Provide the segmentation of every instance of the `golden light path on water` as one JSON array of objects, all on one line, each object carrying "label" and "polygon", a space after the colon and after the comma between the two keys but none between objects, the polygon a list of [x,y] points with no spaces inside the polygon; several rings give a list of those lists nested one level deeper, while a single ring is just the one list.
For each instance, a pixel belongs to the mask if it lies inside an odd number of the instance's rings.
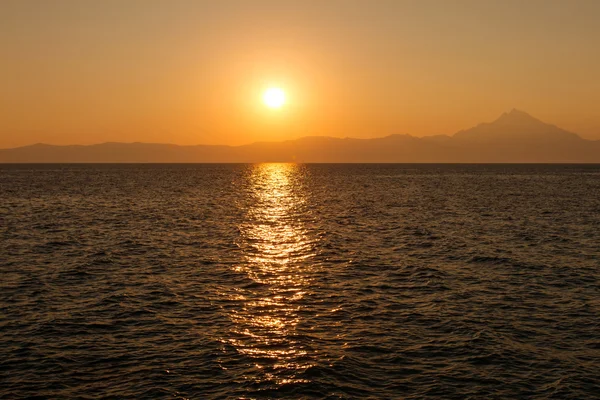
[{"label": "golden light path on water", "polygon": [[253,283],[239,291],[237,300],[242,300],[241,306],[230,314],[235,327],[230,342],[240,353],[253,359],[256,368],[262,371],[262,379],[281,384],[304,381],[296,377],[298,373],[310,367],[310,349],[299,341],[296,327],[301,321],[300,312],[303,306],[314,268],[311,259],[314,255],[317,238],[305,224],[311,219],[303,182],[304,167],[296,164],[259,164],[253,166],[249,174],[247,190],[248,200],[245,220],[240,226],[240,246],[245,261],[235,267],[237,271],[247,274]]}]

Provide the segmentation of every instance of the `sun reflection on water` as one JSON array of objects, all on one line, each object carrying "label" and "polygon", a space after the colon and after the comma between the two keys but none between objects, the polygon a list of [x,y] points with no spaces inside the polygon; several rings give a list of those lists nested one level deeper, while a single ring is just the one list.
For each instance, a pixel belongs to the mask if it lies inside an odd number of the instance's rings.
[{"label": "sun reflection on water", "polygon": [[307,225],[311,215],[308,207],[303,184],[304,167],[294,164],[259,164],[252,167],[248,179],[248,200],[245,221],[239,226],[240,238],[239,245],[245,261],[235,267],[236,271],[246,274],[251,282],[239,290],[237,297],[241,306],[231,312],[234,328],[229,342],[242,354],[252,359],[255,367],[264,371],[264,379],[279,384],[305,381],[297,377],[298,373],[310,367],[309,348],[298,340],[297,326],[301,321],[300,312],[304,305],[314,267],[310,262],[315,250],[316,238]]}]

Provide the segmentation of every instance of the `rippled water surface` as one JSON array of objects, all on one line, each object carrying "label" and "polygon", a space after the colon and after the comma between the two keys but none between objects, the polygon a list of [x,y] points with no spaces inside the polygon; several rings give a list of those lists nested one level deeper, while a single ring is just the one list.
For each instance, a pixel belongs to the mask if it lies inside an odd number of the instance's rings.
[{"label": "rippled water surface", "polygon": [[264,164],[248,165],[0,165],[0,398],[253,399],[277,398],[418,399],[583,399],[600,397],[600,166],[478,165],[324,165]]}]

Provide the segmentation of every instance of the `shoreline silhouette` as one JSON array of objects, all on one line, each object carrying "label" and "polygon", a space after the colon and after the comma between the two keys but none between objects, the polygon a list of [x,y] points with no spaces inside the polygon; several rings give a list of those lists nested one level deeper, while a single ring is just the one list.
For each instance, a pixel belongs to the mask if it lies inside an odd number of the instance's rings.
[{"label": "shoreline silhouette", "polygon": [[210,145],[183,146],[172,144],[140,143],[117,143],[113,142],[91,145],[71,145],[63,146],[39,144],[9,149],[0,149],[0,163],[244,163],[267,162],[342,163],[600,163],[600,141],[589,140],[550,124],[545,123],[522,111],[514,110],[501,115],[497,120],[460,131],[452,136],[444,135],[417,137],[399,134],[370,139],[337,138],[324,136],[310,136],[279,142],[260,142],[239,146]]}]

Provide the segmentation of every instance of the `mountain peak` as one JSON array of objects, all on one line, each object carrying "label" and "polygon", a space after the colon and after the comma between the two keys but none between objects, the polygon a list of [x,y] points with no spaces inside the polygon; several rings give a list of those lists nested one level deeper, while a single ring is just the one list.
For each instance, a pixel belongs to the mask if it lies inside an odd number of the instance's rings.
[{"label": "mountain peak", "polygon": [[489,142],[521,144],[526,143],[544,143],[549,141],[574,140],[580,139],[577,135],[559,128],[551,124],[546,123],[538,119],[523,111],[513,109],[509,112],[506,112],[493,122],[480,124],[475,127],[455,133],[454,137],[461,140],[468,140],[474,142]]},{"label": "mountain peak", "polygon": [[546,124],[541,121],[533,117],[529,114],[523,111],[513,108],[510,112],[506,112],[501,115],[498,119],[491,123],[494,124],[511,125],[518,125],[529,124],[527,125],[536,124]]},{"label": "mountain peak", "polygon": [[530,116],[527,112],[514,108],[508,113],[505,114],[513,115]]}]

